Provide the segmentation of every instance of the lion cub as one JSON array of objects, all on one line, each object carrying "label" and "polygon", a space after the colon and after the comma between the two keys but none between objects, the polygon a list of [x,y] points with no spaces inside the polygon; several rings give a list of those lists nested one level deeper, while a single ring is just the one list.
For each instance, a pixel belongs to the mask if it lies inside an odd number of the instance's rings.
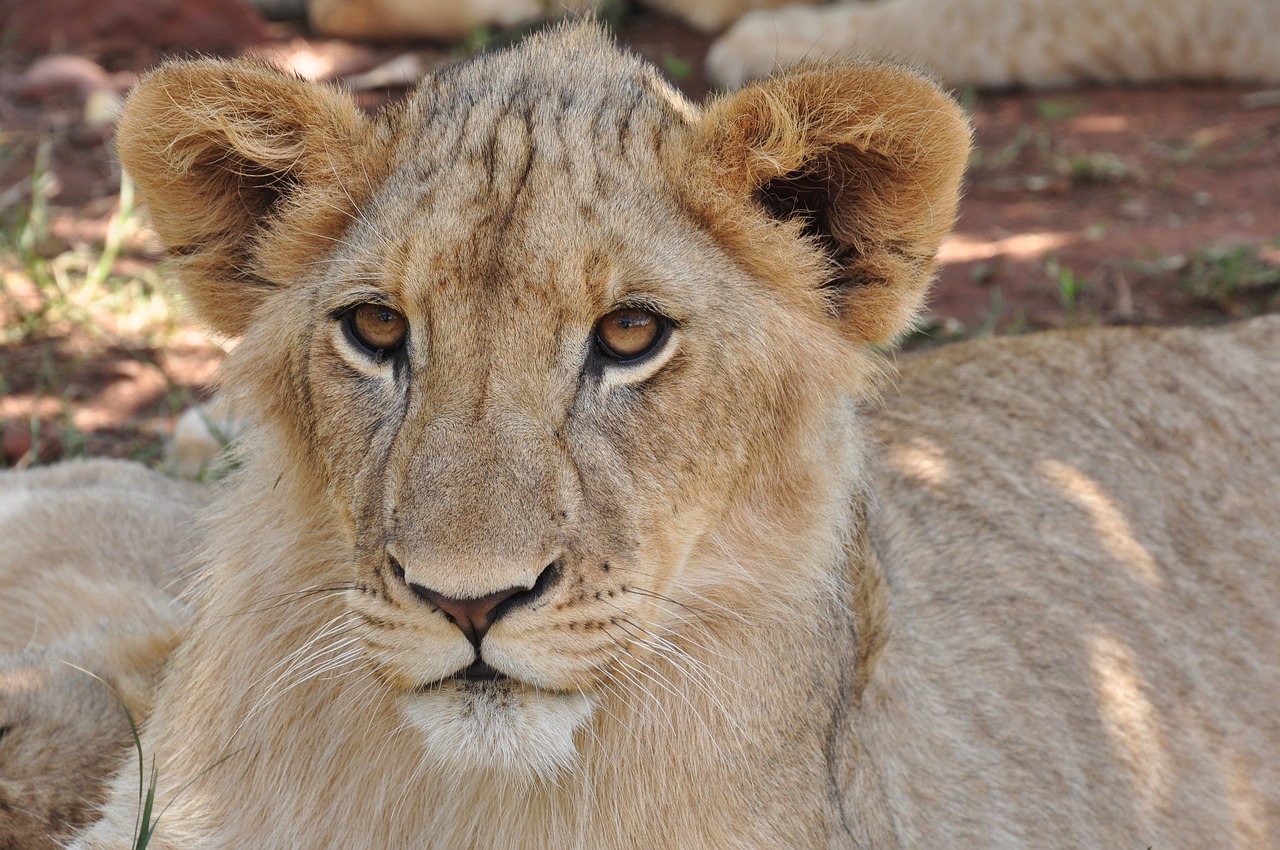
[{"label": "lion cub", "polygon": [[[652,850],[658,848],[1272,847],[1280,833],[1280,371],[1276,317],[1209,331],[1096,331],[977,342],[901,359],[896,377],[881,352],[916,317],[953,215],[971,137],[962,111],[930,81],[895,67],[847,65],[800,69],[697,108],[593,28],[561,28],[433,74],[406,103],[370,119],[347,96],[248,62],[176,62],[148,75],[129,98],[118,142],[195,310],[219,332],[240,337],[222,376],[235,409],[253,411],[239,460],[204,517],[194,620],[165,670],[142,744],[157,760],[163,814],[149,845],[158,850],[365,848]],[[77,850],[130,848],[137,816],[137,773],[126,766]]]}]

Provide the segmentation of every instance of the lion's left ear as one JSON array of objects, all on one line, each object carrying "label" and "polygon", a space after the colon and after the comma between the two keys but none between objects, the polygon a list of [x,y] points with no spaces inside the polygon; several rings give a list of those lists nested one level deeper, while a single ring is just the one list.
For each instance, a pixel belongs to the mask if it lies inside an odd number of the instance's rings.
[{"label": "lion's left ear", "polygon": [[[971,140],[970,124],[956,103],[933,83],[905,69],[873,65],[807,68],[752,86],[711,105],[703,121],[704,142],[715,164],[717,192],[751,208],[756,215],[727,215],[738,220],[737,248],[772,281],[795,278],[797,269],[813,265],[814,247],[820,248],[826,265],[818,274],[830,308],[837,313],[847,333],[864,341],[886,344],[909,327],[921,307],[933,273],[936,251],[953,224]],[[779,224],[791,249],[779,252]],[[752,235],[751,217],[761,224],[762,231]]]}]

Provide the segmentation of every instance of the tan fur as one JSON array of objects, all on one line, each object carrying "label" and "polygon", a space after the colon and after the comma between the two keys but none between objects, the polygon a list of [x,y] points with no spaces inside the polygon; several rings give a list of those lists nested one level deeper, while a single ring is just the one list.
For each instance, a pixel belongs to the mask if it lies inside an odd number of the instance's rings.
[{"label": "tan fur", "polygon": [[[245,331],[226,366],[223,391],[254,414],[240,461],[204,524],[208,542],[195,622],[167,669],[143,742],[158,761],[164,815],[152,848],[515,848],[1269,847],[1280,837],[1277,556],[1280,386],[1274,318],[1210,332],[1100,332],[984,342],[905,359],[880,408],[872,399],[885,363],[875,351],[910,322],[954,209],[970,135],[959,110],[931,84],[907,72],[859,65],[805,70],[697,110],[590,29],[564,29],[438,73],[402,107],[366,122],[341,97],[238,63],[172,64],[141,81],[121,122],[120,149],[168,245],[183,257],[182,284],[210,324]],[[537,594],[493,624],[478,653],[508,679],[470,684],[449,676],[479,657],[461,631],[408,585],[474,598],[519,584]],[[598,317],[640,303],[677,321],[666,346],[638,366],[601,362],[590,338]],[[341,325],[346,308],[373,300],[403,312],[410,330],[404,351],[378,363],[356,347]],[[122,770],[101,821],[75,843],[77,850],[129,847],[136,811],[136,774]]]},{"label": "tan fur", "polygon": [[1246,82],[1280,82],[1280,4],[1270,0],[883,0],[871,3],[846,2],[828,6],[797,6],[745,15],[713,45],[707,60],[708,76],[716,84],[731,88],[795,64],[845,56],[876,56],[923,65],[954,85],[1053,87],[1090,82],[1143,83],[1170,80],[1212,80]]},{"label": "tan fur", "polygon": [[139,720],[148,712],[155,679],[189,613],[173,597],[188,568],[174,566],[184,557],[190,516],[202,493],[125,462],[69,462],[58,467],[0,474],[0,601],[0,819],[0,849],[21,850],[53,848],[90,820],[95,806],[105,800],[106,781],[132,740],[122,701]]},{"label": "tan fur", "polygon": [[175,644],[176,635],[169,630],[152,628],[138,633],[105,628],[59,644],[0,655],[0,803],[0,848],[7,850],[54,850],[92,820],[97,806],[105,801],[108,777],[127,761],[132,737],[125,709],[138,721],[148,712],[154,683],[160,667]]},{"label": "tan fur", "polygon": [[131,463],[98,460],[72,462],[20,472],[0,472],[0,595],[6,606],[0,625],[0,652],[11,652],[59,643],[102,628],[132,628],[152,624],[182,622],[187,613],[174,603],[175,589],[183,584],[191,567],[174,567],[187,548],[190,529],[183,525],[194,505],[204,502],[204,491],[193,485],[176,482]]}]

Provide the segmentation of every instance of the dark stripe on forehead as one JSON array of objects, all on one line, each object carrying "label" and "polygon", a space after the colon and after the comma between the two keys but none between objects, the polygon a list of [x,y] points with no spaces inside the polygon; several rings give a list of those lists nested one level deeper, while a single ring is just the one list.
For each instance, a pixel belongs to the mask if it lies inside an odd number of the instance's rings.
[{"label": "dark stripe on forehead", "polygon": [[632,93],[632,98],[624,107],[616,125],[617,140],[618,153],[625,156],[633,118],[646,94],[641,90],[637,90]]},{"label": "dark stripe on forehead", "polygon": [[527,142],[527,148],[523,164],[519,169],[512,192],[511,205],[515,204],[526,187],[537,153],[537,147],[532,118],[532,107],[527,107],[523,114],[526,126]]},{"label": "dark stripe on forehead", "polygon": [[[388,113],[387,120],[397,124],[402,175],[409,170],[420,183],[438,171],[450,171],[460,191],[476,194],[476,200],[513,202],[524,190],[538,161],[563,172],[568,180],[601,196],[615,189],[618,180],[605,178],[604,170],[618,172],[649,165],[670,125],[680,123],[678,98],[651,68],[630,54],[617,50],[607,37],[587,26],[534,36],[512,49],[474,58],[439,71],[423,84],[399,113]],[[524,120],[528,147],[518,148],[500,134],[511,133],[509,118],[516,113]],[[452,169],[459,162],[476,161],[480,171],[469,175]],[[618,155],[622,162],[601,163],[603,153]],[[502,157],[503,146],[518,153]],[[510,169],[511,179],[504,180],[503,169]]]},{"label": "dark stripe on forehead", "polygon": [[[501,200],[508,209],[508,214],[526,185],[537,151],[535,136],[534,116],[535,104],[527,102],[517,103],[509,102],[504,104],[497,114],[484,145],[484,157],[489,191],[495,200]],[[516,151],[521,142],[512,136],[518,126],[523,143],[523,152]],[[500,159],[500,154],[515,155],[515,159]],[[512,177],[509,183],[503,178]]]}]

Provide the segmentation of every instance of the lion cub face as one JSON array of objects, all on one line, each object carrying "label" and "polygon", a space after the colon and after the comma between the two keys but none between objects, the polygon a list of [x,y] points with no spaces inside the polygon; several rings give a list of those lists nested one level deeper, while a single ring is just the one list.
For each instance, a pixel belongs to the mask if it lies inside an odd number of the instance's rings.
[{"label": "lion cub face", "polygon": [[[147,197],[160,236],[177,258],[191,302],[217,329],[244,337],[227,366],[226,383],[263,412],[250,451],[289,459],[289,473],[314,479],[317,504],[349,549],[348,626],[379,678],[393,688],[437,761],[547,775],[574,759],[576,734],[613,693],[654,678],[654,657],[680,663],[697,645],[697,627],[763,588],[740,560],[781,540],[773,582],[802,584],[813,528],[831,530],[831,478],[842,474],[846,398],[868,378],[867,342],[885,342],[909,320],[920,299],[938,242],[950,223],[968,132],[952,105],[927,83],[901,72],[859,68],[797,76],[698,112],[641,63],[616,51],[593,28],[564,30],[439,73],[398,110],[369,121],[345,97],[245,64],[198,63],[164,68],[140,84],[121,126],[120,155]],[[892,123],[873,113],[889,97],[922,102]]]},{"label": "lion cub face", "polygon": [[445,94],[422,108],[435,116],[395,150],[396,164],[313,285],[300,288],[290,315],[307,314],[306,325],[283,328],[303,351],[306,412],[340,510],[350,513],[358,590],[350,595],[372,663],[404,696],[412,718],[447,751],[507,759],[530,750],[565,758],[593,700],[645,652],[662,650],[687,559],[762,458],[775,416],[741,406],[740,396],[777,379],[759,353],[784,344],[796,323],[775,299],[749,287],[710,238],[692,231],[665,172],[661,148],[683,120],[672,103],[658,98],[620,114],[604,94],[577,88],[581,103],[567,107],[549,94],[527,101],[496,84],[489,100],[463,105]]}]

